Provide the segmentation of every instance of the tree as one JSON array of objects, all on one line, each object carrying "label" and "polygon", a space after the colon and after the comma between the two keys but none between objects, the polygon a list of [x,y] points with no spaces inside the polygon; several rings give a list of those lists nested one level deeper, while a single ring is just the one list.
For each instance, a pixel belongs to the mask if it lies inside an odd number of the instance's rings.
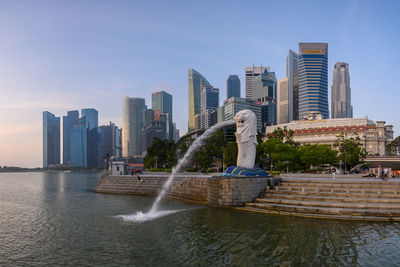
[{"label": "tree", "polygon": [[266,168],[275,168],[279,170],[289,169],[294,171],[300,169],[298,158],[298,153],[297,148],[300,144],[293,140],[294,131],[290,130],[288,131],[286,127],[282,129],[278,127],[275,131],[267,135],[267,140],[259,144],[257,147],[256,163],[259,167]]},{"label": "tree", "polygon": [[400,136],[398,136],[390,143],[386,145],[386,155],[390,156],[397,155],[400,150]]},{"label": "tree", "polygon": [[344,170],[350,169],[361,162],[365,158],[366,154],[365,150],[362,147],[359,136],[355,132],[356,136],[350,138],[346,135],[340,135],[336,141],[334,146],[338,148],[339,153],[338,158],[344,165]]},{"label": "tree", "polygon": [[162,140],[158,138],[154,138],[152,145],[147,149],[147,154],[144,159],[145,168],[170,168],[176,164],[177,159],[176,150],[176,146],[174,142],[166,140]]},{"label": "tree", "polygon": [[229,142],[223,149],[223,161],[226,166],[236,166],[237,163],[238,147],[236,142]]},{"label": "tree", "polygon": [[213,163],[223,160],[223,147],[225,146],[226,142],[224,134],[222,130],[220,130],[215,133],[208,139],[205,141],[205,145],[200,148],[195,154],[194,159],[195,164],[197,164],[203,172],[212,167]]},{"label": "tree", "polygon": [[282,141],[283,143],[288,144],[292,146],[299,146],[299,143],[294,141],[293,139],[294,131],[292,130],[287,130],[287,127],[282,128],[278,127],[273,132],[267,135],[268,139],[276,139]]},{"label": "tree", "polygon": [[309,168],[322,165],[325,164],[333,164],[337,162],[337,151],[333,150],[332,150],[330,146],[325,144],[316,144],[312,145],[308,145],[302,146],[299,149],[299,157],[303,164]]}]

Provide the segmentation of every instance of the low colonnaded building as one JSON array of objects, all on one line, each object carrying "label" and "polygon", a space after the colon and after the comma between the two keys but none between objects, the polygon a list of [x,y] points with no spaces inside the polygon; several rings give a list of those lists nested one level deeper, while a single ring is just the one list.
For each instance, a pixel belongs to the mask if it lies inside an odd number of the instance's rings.
[{"label": "low colonnaded building", "polygon": [[319,116],[310,116],[306,120],[292,121],[289,123],[270,126],[266,127],[266,136],[278,128],[290,130],[294,131],[293,140],[302,144],[325,144],[329,145],[333,148],[335,143],[340,135],[344,134],[349,138],[359,136],[361,140],[360,141],[368,155],[375,155],[384,156],[386,152],[386,145],[392,142],[393,138],[393,125],[385,125],[385,121],[376,121],[376,123],[366,117],[367,118],[350,118],[328,119],[323,119]]}]

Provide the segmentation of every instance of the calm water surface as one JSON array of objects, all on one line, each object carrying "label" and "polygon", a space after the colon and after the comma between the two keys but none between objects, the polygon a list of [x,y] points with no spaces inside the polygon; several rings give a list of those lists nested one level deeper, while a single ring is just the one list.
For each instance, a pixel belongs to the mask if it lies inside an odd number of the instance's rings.
[{"label": "calm water surface", "polygon": [[381,266],[400,265],[400,225],[396,223],[375,223],[349,222],[254,214],[224,209],[217,209],[175,201],[163,201],[163,208],[183,211],[142,223],[125,222],[117,216],[131,214],[141,210],[146,211],[151,207],[154,198],[150,197],[95,194],[93,190],[100,174],[96,173],[0,173],[0,266],[46,265],[51,266],[57,265],[116,266],[126,265],[135,266],[185,266],[194,265],[213,266],[234,265],[245,266],[266,265],[319,266],[323,265],[334,266],[346,265]]}]

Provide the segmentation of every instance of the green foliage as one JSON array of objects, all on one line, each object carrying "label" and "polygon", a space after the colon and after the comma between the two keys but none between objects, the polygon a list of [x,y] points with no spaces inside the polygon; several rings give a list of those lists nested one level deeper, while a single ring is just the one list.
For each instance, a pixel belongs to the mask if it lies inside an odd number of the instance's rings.
[{"label": "green foliage", "polygon": [[147,154],[144,159],[144,168],[170,168],[176,164],[177,160],[176,147],[174,141],[162,140],[158,138],[154,138],[153,143],[147,150]]},{"label": "green foliage", "polygon": [[218,161],[223,159],[223,149],[226,143],[225,137],[223,131],[219,130],[208,139],[205,141],[205,145],[203,146],[196,152],[193,160],[202,172],[206,172],[206,170],[211,168],[214,162]]},{"label": "green foliage", "polygon": [[400,136],[397,136],[392,142],[388,144],[386,144],[386,155],[389,156],[397,155],[397,154],[400,150]]},{"label": "green foliage", "polygon": [[171,173],[172,171],[172,169],[166,168],[150,168],[149,171],[152,172],[164,172]]},{"label": "green foliage", "polygon": [[337,147],[339,153],[338,158],[344,165],[345,170],[350,169],[361,162],[366,156],[366,152],[365,151],[362,147],[359,136],[348,138],[347,135],[340,135],[337,140],[335,144],[335,147]]},{"label": "green foliage", "polygon": [[337,152],[327,145],[318,145],[320,144],[313,145],[301,146],[293,140],[293,136],[294,132],[290,130],[288,131],[286,128],[282,129],[278,127],[275,131],[267,136],[268,139],[257,147],[257,154],[256,163],[258,166],[272,170],[286,171],[286,170],[295,172],[303,170],[312,166],[315,167],[325,164],[333,164],[337,162]]},{"label": "green foliage", "polygon": [[235,142],[229,142],[223,149],[223,161],[226,166],[235,166],[237,161],[238,149],[237,143]]},{"label": "green foliage", "polygon": [[325,164],[333,164],[337,162],[337,151],[330,149],[332,148],[328,145],[322,144],[323,145],[316,144],[314,145],[309,145],[301,146],[299,149],[299,157],[303,164],[307,167],[313,167]]}]

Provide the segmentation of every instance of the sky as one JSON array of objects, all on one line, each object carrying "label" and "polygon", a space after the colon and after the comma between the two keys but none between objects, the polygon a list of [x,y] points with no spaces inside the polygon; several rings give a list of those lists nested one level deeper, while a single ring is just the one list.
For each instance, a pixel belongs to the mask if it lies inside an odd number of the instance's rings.
[{"label": "sky", "polygon": [[121,126],[122,99],[124,95],[145,98],[147,106],[151,109],[151,93],[163,90],[173,95],[173,116],[181,133],[187,132],[188,108],[187,70],[193,68],[203,74],[211,84],[220,89],[220,106],[226,95],[226,78],[232,74],[240,75],[244,97],[244,67],[252,64],[270,66],[279,80],[286,75],[286,58],[289,48],[297,52],[299,42],[328,42],[329,96],[334,64],[339,61],[349,63],[354,117],[367,117],[373,120],[383,120],[394,126],[395,136],[399,135],[400,127],[397,111],[399,104],[399,74],[400,67],[399,44],[400,34],[399,1],[265,1],[99,1],[77,0],[40,1],[0,0],[0,166],[12,166],[35,167],[42,166],[42,111],[49,111],[61,118],[69,109],[96,108],[99,113],[99,124],[107,124],[110,120]]}]

